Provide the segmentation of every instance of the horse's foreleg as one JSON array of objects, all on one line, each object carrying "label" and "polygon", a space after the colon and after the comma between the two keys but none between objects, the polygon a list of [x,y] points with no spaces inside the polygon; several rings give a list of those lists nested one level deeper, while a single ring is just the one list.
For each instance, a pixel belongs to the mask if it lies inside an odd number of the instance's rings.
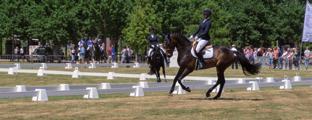
[{"label": "horse's foreleg", "polygon": [[162,68],[165,81],[166,82],[167,82],[165,69],[165,65],[163,63]]},{"label": "horse's foreleg", "polygon": [[160,70],[160,67],[157,67],[155,71],[154,71],[156,75],[157,79],[157,82],[161,82],[159,70]]},{"label": "horse's foreleg", "polygon": [[190,88],[185,86],[182,82],[182,79],[186,76],[193,71],[193,70],[186,68],[187,69],[183,69],[185,70],[183,71],[178,79],[178,81],[183,90],[190,92],[191,92],[191,89]]},{"label": "horse's foreleg", "polygon": [[177,73],[173,81],[172,86],[169,92],[169,94],[170,96],[173,92],[176,85],[176,83],[178,80],[178,79],[183,71],[184,71],[184,68],[180,68]]}]

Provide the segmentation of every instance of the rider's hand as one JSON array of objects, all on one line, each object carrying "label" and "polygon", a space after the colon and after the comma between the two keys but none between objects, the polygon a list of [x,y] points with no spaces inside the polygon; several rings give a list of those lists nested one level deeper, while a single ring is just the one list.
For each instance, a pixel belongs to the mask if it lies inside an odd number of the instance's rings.
[{"label": "rider's hand", "polygon": [[191,40],[195,37],[192,35],[188,38]]}]

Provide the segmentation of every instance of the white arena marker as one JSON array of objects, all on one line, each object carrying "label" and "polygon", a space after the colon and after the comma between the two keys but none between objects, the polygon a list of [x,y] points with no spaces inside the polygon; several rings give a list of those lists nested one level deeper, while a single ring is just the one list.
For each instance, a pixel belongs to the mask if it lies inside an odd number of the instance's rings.
[{"label": "white arena marker", "polygon": [[42,67],[40,67],[37,73],[37,76],[42,77],[40,76],[44,76],[44,68]]},{"label": "white arena marker", "polygon": [[17,70],[21,69],[20,63],[14,63],[15,67]]},{"label": "white arena marker", "polygon": [[239,78],[237,82],[239,84],[245,84],[246,82],[243,78]]},{"label": "white arena marker", "polygon": [[294,81],[297,82],[301,81],[301,76],[297,75],[295,76],[294,77]]},{"label": "white arena marker", "polygon": [[79,72],[78,67],[75,67],[75,70],[73,71],[72,78],[79,78]]},{"label": "white arena marker", "polygon": [[145,80],[143,81],[147,80],[147,76],[146,78],[147,75],[145,73],[141,73],[140,76],[139,80]]},{"label": "white arena marker", "polygon": [[177,88],[174,92],[173,90],[173,94],[179,94],[177,95],[182,94],[186,94],[186,93],[182,88],[180,85],[181,84],[176,83],[178,84],[176,86]]},{"label": "white arena marker", "polygon": [[267,83],[271,83],[275,82],[274,78],[272,77],[267,77],[266,80]]},{"label": "white arena marker", "polygon": [[133,63],[136,64],[132,67],[135,68],[139,68],[140,66],[138,62]]},{"label": "white arena marker", "polygon": [[85,89],[89,92],[83,96],[83,98],[88,99],[98,99],[99,97],[98,92],[96,88],[97,87],[88,87]]},{"label": "white arena marker", "polygon": [[66,65],[65,69],[72,69],[72,64],[70,63],[66,63]]},{"label": "white arena marker", "polygon": [[252,85],[246,89],[248,90],[246,91],[255,91],[260,90],[259,86],[258,81],[250,81],[248,82]]},{"label": "white arena marker", "polygon": [[69,91],[70,89],[69,84],[60,84],[59,87],[59,91]]},{"label": "white arena marker", "polygon": [[15,92],[26,92],[26,86],[24,85],[16,85],[15,90]]},{"label": "white arena marker", "polygon": [[283,89],[288,90],[292,89],[291,81],[287,79],[285,79],[281,81],[285,83],[281,86],[280,85],[280,89]]},{"label": "white arena marker", "polygon": [[136,89],[134,91],[130,93],[130,97],[131,96],[137,97],[144,96],[144,92],[142,87],[140,86],[133,86],[132,88]]},{"label": "white arena marker", "polygon": [[10,75],[14,75],[16,71],[15,72],[16,69],[12,67],[11,66],[8,70],[8,74]]},{"label": "white arena marker", "polygon": [[114,62],[112,66],[110,67],[113,68],[118,68],[118,63]]},{"label": "white arena marker", "polygon": [[48,69],[47,64],[45,63],[41,63],[41,67],[43,67],[43,69]]},{"label": "white arena marker", "polygon": [[111,87],[110,83],[101,83],[100,85],[100,89],[111,89]]},{"label": "white arena marker", "polygon": [[149,87],[148,83],[144,81],[140,81],[139,83],[139,87],[140,86],[143,88],[149,88]]},{"label": "white arena marker", "polygon": [[87,68],[91,69],[95,69],[96,68],[95,63],[90,63],[90,66]]},{"label": "white arena marker", "polygon": [[214,85],[215,81],[214,83],[214,80],[208,80],[207,83],[207,85]]},{"label": "white arena marker", "polygon": [[32,101],[40,101],[38,102],[44,101],[48,101],[48,97],[47,94],[46,89],[35,89],[36,93],[37,92],[35,96],[32,97]]},{"label": "white arena marker", "polygon": [[107,79],[110,80],[114,79],[114,72],[108,72]]}]

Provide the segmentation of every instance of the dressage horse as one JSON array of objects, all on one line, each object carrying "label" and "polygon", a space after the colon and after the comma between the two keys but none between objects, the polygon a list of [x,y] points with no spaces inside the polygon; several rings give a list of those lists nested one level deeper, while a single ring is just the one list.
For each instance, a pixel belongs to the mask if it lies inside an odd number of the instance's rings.
[{"label": "dressage horse", "polygon": [[165,59],[162,50],[161,52],[161,48],[159,46],[155,46],[152,48],[151,57],[150,63],[152,72],[155,73],[155,74],[157,78],[157,82],[161,82],[160,76],[160,72],[159,72],[161,67],[162,67],[164,78],[167,83],[165,69]]},{"label": "dressage horse", "polygon": [[[261,66],[260,64],[251,64],[245,57],[241,52],[235,52],[230,50],[230,49],[223,47],[213,47],[213,57],[208,59],[205,59],[205,66],[202,68],[206,69],[209,68],[216,67],[217,72],[217,76],[218,78],[216,84],[211,87],[206,93],[206,97],[210,97],[210,93],[220,84],[220,88],[217,94],[213,99],[217,99],[221,96],[222,92],[225,82],[224,72],[235,60],[236,59],[240,62],[243,71],[245,75],[249,75],[250,74],[254,75],[259,73],[259,70]],[[168,95],[172,95],[173,92],[177,81],[185,91],[191,92],[190,88],[185,86],[181,81],[183,78],[195,70],[196,64],[196,58],[192,56],[191,52],[192,46],[192,42],[180,33],[172,33],[166,36],[165,45],[166,53],[168,57],[171,57],[175,48],[177,48],[178,56],[177,60],[180,67],[175,77],[171,88]]]}]

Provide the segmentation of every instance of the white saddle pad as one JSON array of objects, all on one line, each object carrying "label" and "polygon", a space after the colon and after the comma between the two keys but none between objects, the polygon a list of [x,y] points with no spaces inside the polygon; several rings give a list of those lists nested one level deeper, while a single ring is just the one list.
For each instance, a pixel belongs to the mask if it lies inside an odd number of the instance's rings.
[{"label": "white saddle pad", "polygon": [[[213,56],[213,48],[212,47],[208,49],[206,49],[202,50],[206,53],[203,55],[204,60],[205,59],[214,57]],[[191,52],[192,56],[196,58],[198,58],[198,57],[195,53],[194,49],[192,47]]]}]

